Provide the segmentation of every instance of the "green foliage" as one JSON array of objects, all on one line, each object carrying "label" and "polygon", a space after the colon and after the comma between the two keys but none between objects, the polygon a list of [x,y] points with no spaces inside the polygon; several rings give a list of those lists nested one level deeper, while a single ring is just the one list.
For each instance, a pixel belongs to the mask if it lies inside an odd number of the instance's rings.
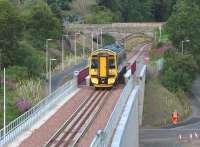
[{"label": "green foliage", "polygon": [[[44,63],[44,55],[42,51],[38,49],[44,48],[45,40],[48,38],[59,38],[61,31],[61,25],[57,19],[52,13],[49,7],[43,2],[39,0],[35,1],[33,6],[31,5],[33,2],[28,3],[20,9],[14,6],[13,4],[6,0],[0,0],[0,27],[3,29],[0,29],[0,51],[2,59],[2,67],[10,66],[12,72],[11,78],[19,80],[18,76],[18,72],[24,68],[26,68],[25,72],[28,72],[28,77],[33,77],[40,76],[43,71]],[[16,75],[13,74],[16,70]],[[21,68],[18,66],[22,66]]]},{"label": "green foliage", "polygon": [[45,43],[45,41],[47,38],[51,38],[56,39],[61,35],[61,24],[60,24],[58,19],[54,16],[50,9],[46,4],[42,2],[38,2],[38,3],[31,7],[29,14],[28,13],[25,17],[26,19],[26,27],[28,34],[27,36],[29,40],[31,40],[33,47],[38,48],[43,48]]},{"label": "green foliage", "polygon": [[42,94],[43,88],[42,90],[41,81],[39,80],[30,80],[26,81],[20,81],[17,85],[17,94],[19,98],[19,99],[28,100],[32,102],[32,103],[36,103],[37,102],[41,99],[43,95]]},{"label": "green foliage", "polygon": [[156,48],[159,48],[163,46],[165,44],[163,42],[159,42],[156,44]]},{"label": "green foliage", "polygon": [[23,27],[22,26],[22,21],[19,14],[17,10],[9,1],[5,0],[0,0],[0,41],[0,53],[2,58],[2,62],[1,60],[3,66],[13,65],[16,61],[15,56],[17,51],[18,45],[18,41],[21,37],[21,31]]},{"label": "green foliage", "polygon": [[45,60],[44,55],[43,57],[41,52],[41,54],[35,53],[36,54],[32,54],[32,56],[26,57],[24,61],[26,63],[24,64],[28,69],[28,71],[30,78],[31,76],[36,77],[40,77],[42,72],[44,71],[44,66]]},{"label": "green foliage", "polygon": [[102,37],[103,41],[102,39],[103,43],[103,46],[115,43],[115,38],[112,36],[108,34],[103,34]]},{"label": "green foliage", "polygon": [[188,39],[190,40],[190,42],[184,43],[184,52],[189,52],[193,54],[200,68],[199,60],[200,50],[199,51],[200,42],[200,38],[199,36],[200,32],[200,28],[198,27],[200,23],[200,5],[198,0],[178,0],[173,13],[171,17],[169,19],[167,23],[167,29],[170,35],[170,38],[175,46],[180,50],[181,48],[181,41]]},{"label": "green foliage", "polygon": [[175,92],[179,90],[179,89],[185,91],[185,92],[189,92],[191,89],[193,79],[194,81],[195,74],[197,70],[197,65],[192,55],[190,54],[182,55],[173,53],[172,51],[168,50],[165,54],[164,56],[165,60],[165,64],[164,73],[162,81],[163,85],[169,89],[170,91]]},{"label": "green foliage", "polygon": [[174,6],[177,0],[154,0],[152,1],[153,5],[153,10],[152,8],[153,12],[154,20],[157,21],[164,21],[168,19],[171,14],[172,10],[173,10],[173,6]]},{"label": "green foliage", "polygon": [[25,66],[27,68],[28,72],[28,76],[31,77],[40,77],[42,72],[44,72],[45,60],[45,54],[41,51],[37,50],[30,45],[27,41],[21,41],[20,43],[20,47],[18,51],[19,52],[16,57],[17,59],[17,64],[21,66]]},{"label": "green foliage", "polygon": [[[14,88],[9,87],[9,85],[7,85],[6,88],[6,93],[7,91],[6,97],[7,95],[6,100],[6,124],[7,124],[21,114],[19,110],[17,109],[15,105],[16,95],[16,91],[12,89]],[[3,126],[3,89],[0,88],[1,95],[0,96],[0,128],[4,127]]]},{"label": "green foliage", "polygon": [[28,79],[28,72],[26,67],[18,66],[9,66],[6,71],[7,79],[14,81],[19,81],[23,79]]},{"label": "green foliage", "polygon": [[72,3],[72,0],[57,0],[54,2],[56,2],[60,9],[64,10],[69,9],[69,5],[71,1]]},{"label": "green foliage", "polygon": [[95,5],[90,8],[93,10],[91,10],[92,15],[90,14],[86,16],[85,17],[86,21],[85,19],[86,23],[92,23],[96,24],[109,23],[117,20],[118,19],[117,16],[113,15],[115,14],[110,11],[110,10],[103,6],[99,6]]},{"label": "green foliage", "polygon": [[129,22],[136,21],[163,21],[167,20],[171,13],[173,7],[176,2],[176,0],[141,0],[143,1],[137,0],[113,0],[98,0],[98,4],[102,6],[104,6],[112,10],[116,15],[121,16],[121,21]]}]

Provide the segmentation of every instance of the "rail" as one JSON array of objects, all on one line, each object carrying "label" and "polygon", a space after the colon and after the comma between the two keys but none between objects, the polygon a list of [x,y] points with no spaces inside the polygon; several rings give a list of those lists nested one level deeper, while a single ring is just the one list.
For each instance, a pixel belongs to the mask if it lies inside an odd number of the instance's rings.
[{"label": "rail", "polygon": [[68,94],[75,90],[77,86],[76,81],[73,79],[72,79],[52,93],[53,94],[49,95],[46,97],[36,105],[20,116],[8,124],[5,129],[5,136],[4,133],[4,128],[0,130],[0,146],[4,146],[14,140],[18,135],[22,133],[29,128],[47,112],[56,106],[57,103]]},{"label": "rail", "polygon": [[101,109],[105,102],[107,97],[110,92],[111,91],[96,91],[92,93],[89,97],[84,100],[84,101],[78,108],[71,116],[52,137],[45,145],[45,147],[52,146],[76,146],[79,140],[82,136],[87,130],[92,123],[93,121],[96,117],[98,113]]},{"label": "rail", "polygon": [[97,134],[91,144],[90,147],[104,147],[108,146],[112,137],[112,135],[114,132],[116,128],[121,115],[123,111],[124,107],[131,92],[134,87],[134,81],[132,77],[128,82],[127,84],[123,90],[115,107],[113,112],[112,113],[104,130],[99,130]]}]

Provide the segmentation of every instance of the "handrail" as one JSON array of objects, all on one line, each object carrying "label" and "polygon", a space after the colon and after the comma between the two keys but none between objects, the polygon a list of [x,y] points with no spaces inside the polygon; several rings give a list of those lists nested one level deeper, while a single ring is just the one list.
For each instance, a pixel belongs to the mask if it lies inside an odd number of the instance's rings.
[{"label": "handrail", "polygon": [[0,146],[3,146],[8,143],[12,141],[20,134],[32,126],[36,121],[40,119],[41,116],[47,112],[52,108],[55,107],[58,102],[68,94],[75,90],[76,88],[76,81],[73,79],[69,81],[62,86],[46,97],[33,107],[11,122],[6,126],[6,133],[4,137],[4,129],[3,127],[0,131]]}]

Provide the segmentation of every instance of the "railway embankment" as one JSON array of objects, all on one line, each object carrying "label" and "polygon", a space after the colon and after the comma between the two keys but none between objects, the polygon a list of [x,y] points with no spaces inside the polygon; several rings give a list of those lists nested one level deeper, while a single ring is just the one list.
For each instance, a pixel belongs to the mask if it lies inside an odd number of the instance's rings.
[{"label": "railway embankment", "polygon": [[[191,107],[190,102],[187,95],[182,91],[174,92],[169,91],[163,84],[162,81],[163,76],[163,72],[159,71],[158,72],[157,64],[154,62],[158,59],[156,57],[151,55],[153,51],[150,51],[150,61],[148,65],[147,72],[147,78],[145,90],[144,106],[143,123],[143,127],[146,128],[160,128],[165,127],[171,125],[171,114],[176,110],[179,112],[180,116],[179,122],[188,119],[192,111]],[[164,56],[159,54],[159,58],[163,57]],[[162,52],[164,53],[166,50]]]}]

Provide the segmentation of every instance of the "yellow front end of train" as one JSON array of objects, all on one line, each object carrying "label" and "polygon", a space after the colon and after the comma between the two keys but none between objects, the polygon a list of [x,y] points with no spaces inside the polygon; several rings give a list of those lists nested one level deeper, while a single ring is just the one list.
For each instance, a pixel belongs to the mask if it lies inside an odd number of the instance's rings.
[{"label": "yellow front end of train", "polygon": [[90,84],[95,87],[111,87],[115,84],[117,77],[118,72],[117,65],[117,55],[116,53],[109,50],[97,50],[93,52],[92,52],[90,56],[89,63],[89,68]]}]

